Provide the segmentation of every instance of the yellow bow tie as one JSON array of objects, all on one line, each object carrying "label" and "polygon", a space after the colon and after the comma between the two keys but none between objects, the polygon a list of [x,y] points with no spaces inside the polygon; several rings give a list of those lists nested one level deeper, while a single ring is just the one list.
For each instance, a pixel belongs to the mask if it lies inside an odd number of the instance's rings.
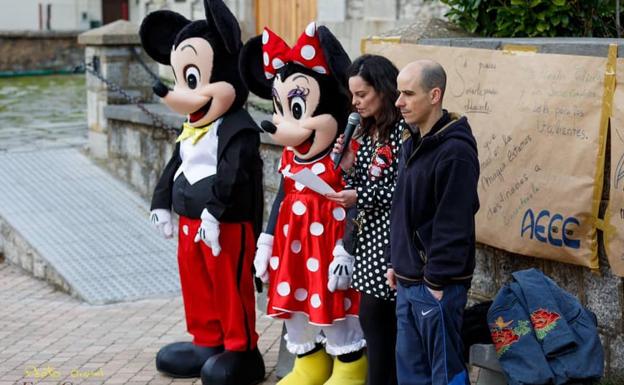
[{"label": "yellow bow tie", "polygon": [[205,126],[196,128],[192,126],[187,122],[183,122],[183,130],[176,140],[176,143],[184,140],[188,138],[192,138],[192,143],[195,144],[212,128],[213,122]]}]

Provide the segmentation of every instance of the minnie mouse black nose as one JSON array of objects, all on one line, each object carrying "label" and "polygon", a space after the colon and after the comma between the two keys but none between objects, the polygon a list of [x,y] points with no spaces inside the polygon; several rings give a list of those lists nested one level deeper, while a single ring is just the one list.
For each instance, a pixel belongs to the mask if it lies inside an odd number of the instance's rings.
[{"label": "minnie mouse black nose", "polygon": [[274,134],[277,130],[277,128],[271,121],[263,120],[260,124],[262,130],[270,134]]}]

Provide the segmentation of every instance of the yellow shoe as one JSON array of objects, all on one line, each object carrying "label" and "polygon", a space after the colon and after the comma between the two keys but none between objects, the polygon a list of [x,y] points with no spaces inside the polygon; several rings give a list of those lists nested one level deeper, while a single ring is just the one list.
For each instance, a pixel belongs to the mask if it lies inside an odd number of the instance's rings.
[{"label": "yellow shoe", "polygon": [[355,361],[347,363],[342,362],[336,357],[334,361],[333,372],[331,376],[323,385],[365,385],[367,373],[367,360],[366,355],[362,355],[362,357]]},{"label": "yellow shoe", "polygon": [[278,382],[277,385],[323,385],[330,377],[332,370],[332,358],[326,353],[324,349],[321,350],[303,357],[296,357],[292,371]]}]

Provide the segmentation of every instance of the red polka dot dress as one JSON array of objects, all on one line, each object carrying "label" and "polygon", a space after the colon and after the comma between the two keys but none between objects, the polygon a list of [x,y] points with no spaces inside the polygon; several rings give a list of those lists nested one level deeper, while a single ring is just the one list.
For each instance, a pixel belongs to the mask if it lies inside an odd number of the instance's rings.
[{"label": "red polka dot dress", "polygon": [[300,171],[304,168],[308,168],[326,182],[336,191],[344,190],[344,183],[340,169],[334,170],[332,161],[329,154],[311,163],[297,163],[291,150],[284,149],[279,170],[284,176],[283,186],[285,195],[280,207],[274,237],[273,255],[270,259],[269,268],[270,279],[268,298],[268,315],[283,318],[290,318],[289,313],[298,312],[308,314],[310,324],[323,325],[330,325],[336,320],[344,319],[348,315],[357,316],[359,309],[359,293],[352,288],[345,291],[338,290],[332,293],[327,289],[329,265],[333,258],[332,252],[337,242],[342,240],[345,228],[346,212],[343,207],[293,180],[288,176]]}]

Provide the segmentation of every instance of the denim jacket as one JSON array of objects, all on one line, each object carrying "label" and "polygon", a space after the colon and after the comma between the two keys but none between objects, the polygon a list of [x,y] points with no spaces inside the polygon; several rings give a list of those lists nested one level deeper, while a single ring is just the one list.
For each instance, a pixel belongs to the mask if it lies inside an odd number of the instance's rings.
[{"label": "denim jacket", "polygon": [[564,384],[573,380],[581,380],[598,379],[603,375],[604,357],[602,346],[597,330],[596,316],[580,304],[576,298],[559,287],[552,280],[535,268],[512,273],[513,281],[499,291],[488,313],[488,322],[499,360],[510,385]]}]

